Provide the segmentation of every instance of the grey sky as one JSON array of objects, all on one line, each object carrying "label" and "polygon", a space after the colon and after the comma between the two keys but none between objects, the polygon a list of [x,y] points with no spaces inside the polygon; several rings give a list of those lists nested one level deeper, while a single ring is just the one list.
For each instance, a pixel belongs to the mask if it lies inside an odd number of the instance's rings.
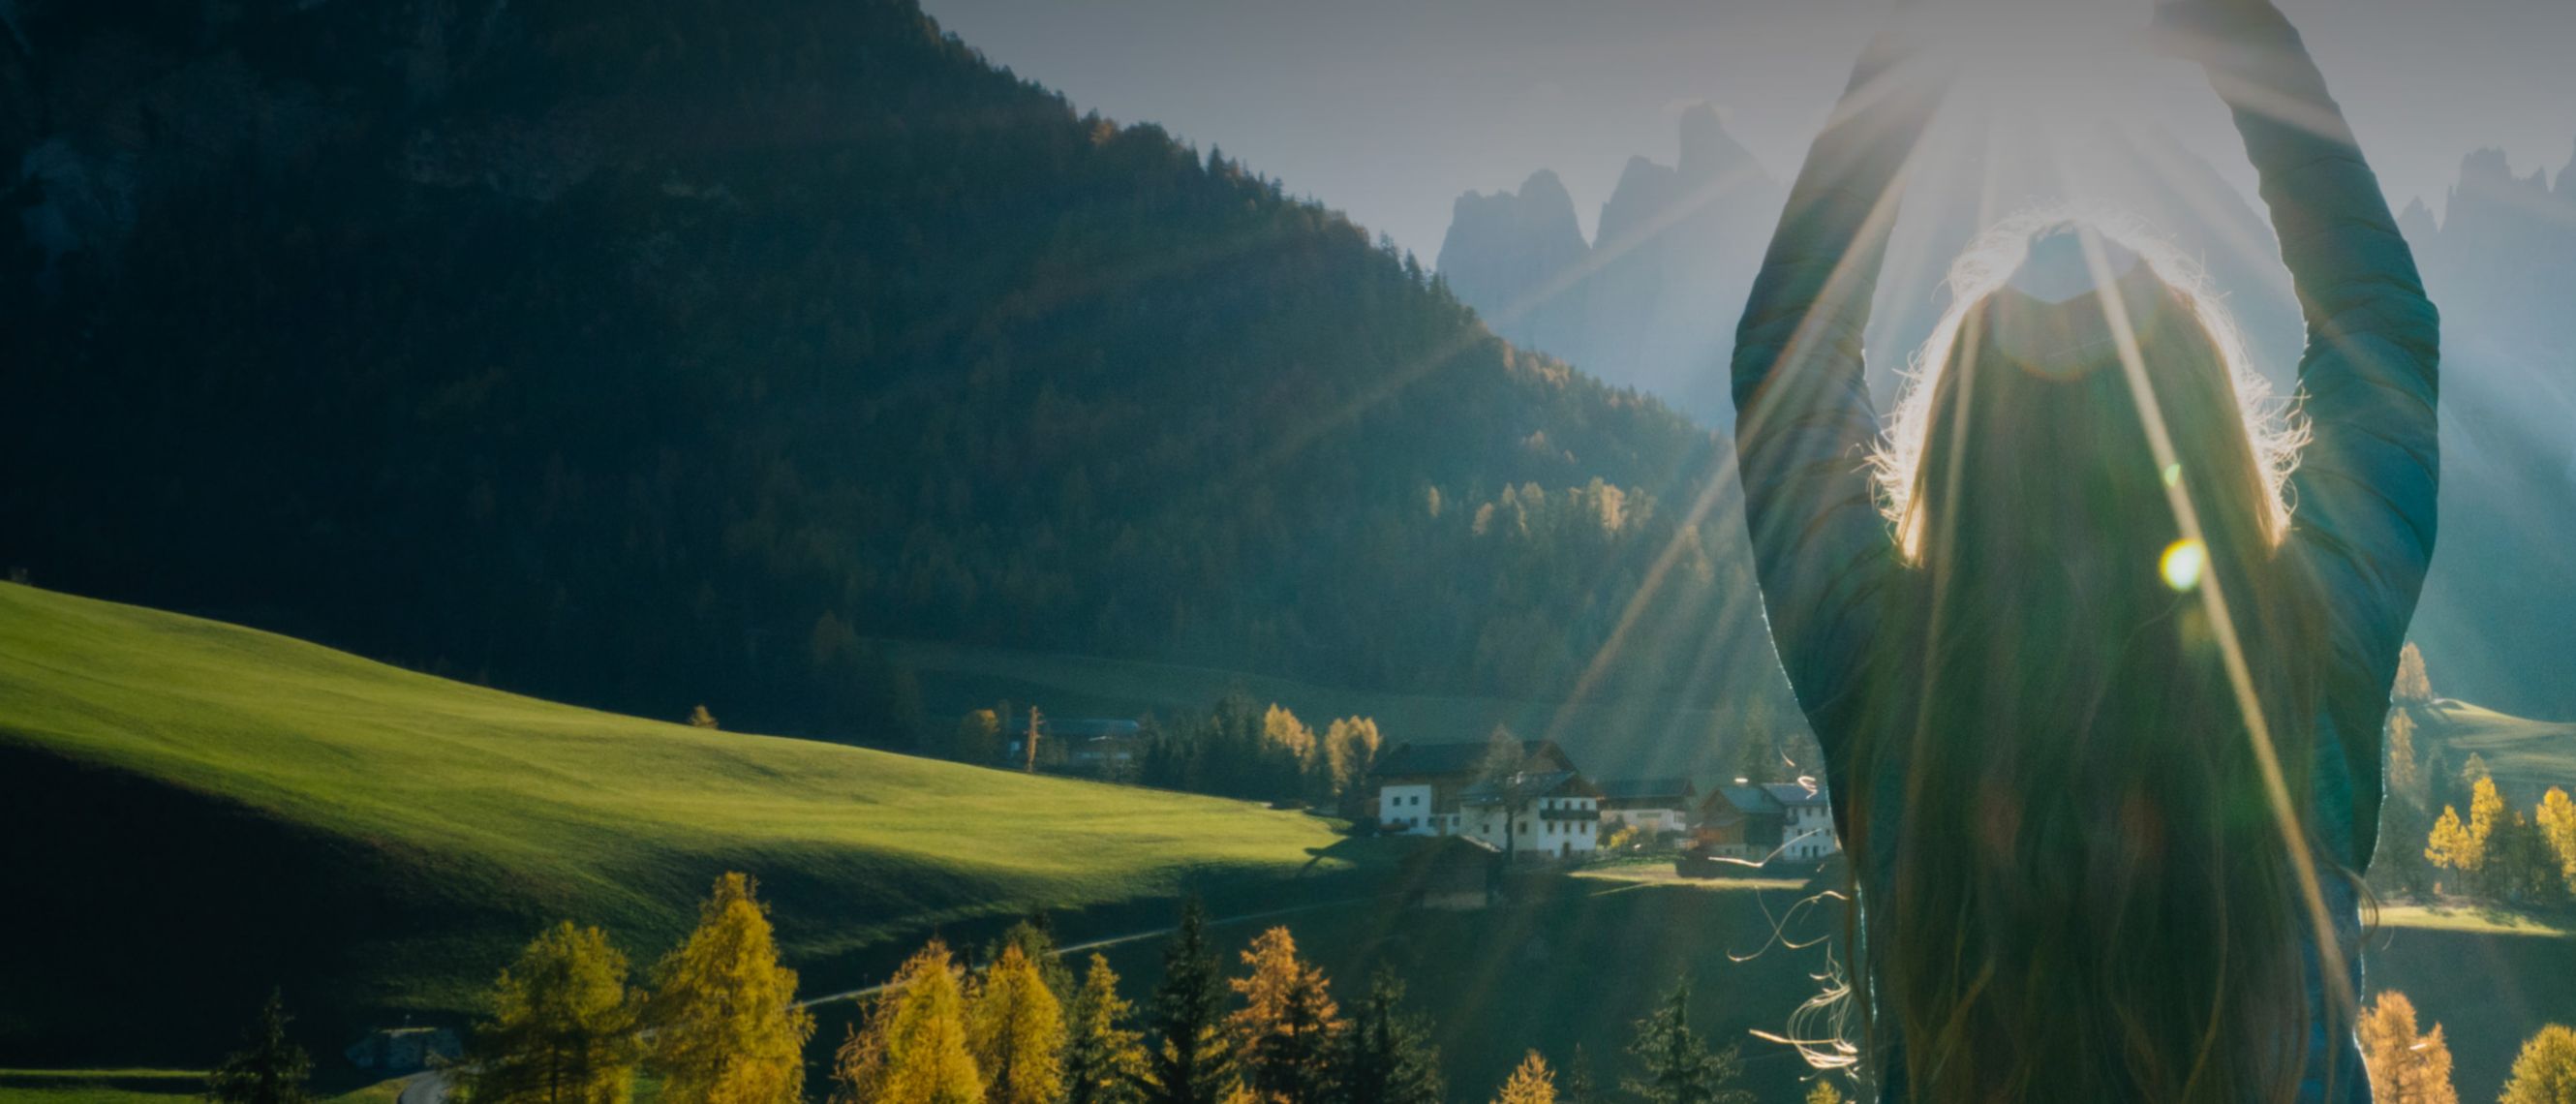
[{"label": "grey sky", "polygon": [[[1679,110],[1702,100],[1718,106],[1735,134],[1777,175],[1786,176],[1824,115],[1885,0],[1180,0],[924,0],[930,13],[994,60],[1121,121],[1156,121],[1203,149],[1213,144],[1432,259],[1459,192],[1514,187],[1537,167],[1559,172],[1589,227],[1630,154],[1672,161]],[[2308,37],[2398,205],[2420,195],[2438,212],[2463,154],[2487,146],[2505,148],[2518,172],[2563,169],[2576,147],[2576,4],[2563,0],[2281,0]],[[2033,74],[2038,97],[2078,113],[2113,103],[2163,121],[2242,186],[2246,181],[2220,113],[2180,67],[2160,62],[2065,63],[2072,42],[2106,42],[2110,26],[2144,24],[2149,0],[1928,0],[1961,9],[1961,28],[2000,27],[1978,58],[1997,69],[2052,55],[2062,60]],[[2041,3],[2051,15],[2070,6],[2091,12],[2065,27],[2033,29]]]}]

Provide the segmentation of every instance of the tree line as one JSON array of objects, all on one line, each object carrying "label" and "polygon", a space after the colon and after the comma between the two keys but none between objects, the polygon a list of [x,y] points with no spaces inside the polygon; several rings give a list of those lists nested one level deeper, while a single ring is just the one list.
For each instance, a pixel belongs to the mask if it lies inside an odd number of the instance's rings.
[{"label": "tree line", "polygon": [[2473,752],[2454,770],[2437,749],[2419,749],[2417,737],[2428,724],[2442,723],[2421,652],[2411,643],[2403,650],[2383,739],[2385,800],[2381,812],[2381,844],[2371,877],[2381,887],[2428,899],[2448,894],[2492,905],[2550,909],[2576,904],[2576,803],[2564,787],[2548,787],[2528,810],[2512,807],[2483,757]]},{"label": "tree line", "polygon": [[[1347,1006],[1284,925],[1262,931],[1225,971],[1203,907],[1189,901],[1162,949],[1162,976],[1141,1003],[1130,1000],[1105,956],[1093,953],[1078,977],[1042,918],[1020,922],[971,957],[934,937],[873,992],[829,1062],[829,1104],[1437,1104],[1450,1098],[1430,1017],[1409,1006],[1403,979],[1383,965]],[[815,1020],[796,1000],[797,973],[779,964],[771,924],[748,876],[720,876],[692,931],[634,984],[631,960],[602,930],[565,921],[537,935],[493,981],[451,1083],[458,1104],[627,1104],[641,1074],[658,1081],[658,1104],[800,1104],[808,1098],[805,1055]],[[1509,1104],[1598,1104],[1624,1096],[1644,1104],[1747,1104],[1739,1046],[1716,1047],[1689,1023],[1687,983],[1673,989],[1634,1027],[1631,1070],[1613,1092],[1599,1088],[1579,1046],[1563,1076],[1534,1050],[1491,1099]],[[213,1074],[209,1096],[218,1104],[309,1104],[310,1056],[287,1039],[281,1003],[272,996],[244,1046]]]},{"label": "tree line", "polygon": [[[1347,1011],[1285,925],[1263,930],[1239,956],[1239,973],[1225,973],[1202,907],[1189,901],[1162,949],[1163,974],[1141,1006],[1128,1000],[1106,957],[1094,952],[1078,978],[1042,918],[1016,924],[970,962],[937,938],[926,943],[873,993],[831,1059],[827,1104],[1435,1104],[1450,1099],[1429,1017],[1407,1006],[1403,980],[1382,965]],[[729,872],[717,880],[693,930],[647,972],[648,987],[633,985],[630,958],[601,930],[564,921],[536,936],[493,981],[452,1084],[460,1104],[628,1104],[640,1072],[659,1080],[658,1104],[804,1104],[812,1015],[796,1001],[797,973],[779,964],[772,929],[749,876]],[[1751,1104],[1739,1045],[1716,1047],[1690,1025],[1686,981],[1635,1023],[1617,1092],[1602,1090],[1580,1046],[1562,1072],[1533,1049],[1490,1099],[1496,1104],[1600,1104],[1623,1097],[1646,1104]],[[2383,990],[2357,1024],[2369,1076],[2381,1104],[2458,1104],[2442,1025],[2423,1029],[2406,995]],[[281,999],[272,994],[238,1050],[209,1073],[211,1104],[312,1104],[310,1055],[289,1039]],[[2525,1042],[2498,1104],[2564,1104],[2576,1095],[2576,1029],[2551,1023]],[[1839,1104],[1846,1099],[1833,1074],[1812,1083],[1807,1104]]]},{"label": "tree line", "polygon": [[[1279,703],[1263,704],[1239,687],[1227,692],[1205,710],[1168,719],[1152,714],[1139,718],[1136,733],[1125,749],[1132,758],[1106,761],[1093,768],[1105,780],[1240,799],[1346,810],[1357,799],[1383,748],[1384,738],[1374,718],[1351,716],[1333,719],[1319,730]],[[1038,709],[1005,703],[967,712],[947,732],[944,740],[925,741],[920,751],[970,764],[1022,766],[1040,770],[1070,770],[1071,747],[1042,738],[1037,753],[1003,764],[1005,750],[1040,728]]]}]

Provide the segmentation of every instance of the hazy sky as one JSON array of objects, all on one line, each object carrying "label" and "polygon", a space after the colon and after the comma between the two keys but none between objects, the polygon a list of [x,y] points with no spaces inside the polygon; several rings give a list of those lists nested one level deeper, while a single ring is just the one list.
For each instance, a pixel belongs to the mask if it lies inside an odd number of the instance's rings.
[{"label": "hazy sky", "polygon": [[[1779,177],[1792,171],[1886,0],[924,0],[930,13],[992,59],[1123,122],[1156,121],[1202,149],[1214,145],[1433,259],[1458,193],[1514,187],[1535,168],[1554,168],[1572,192],[1587,233],[1629,155],[1673,161],[1678,112],[1697,101],[1717,104],[1733,132]],[[2481,146],[2505,148],[2518,172],[2565,168],[2576,145],[2576,3],[2571,0],[2281,0],[2311,42],[2398,206],[2420,195],[2438,212],[2463,155]],[[2076,113],[2115,106],[2165,122],[2242,186],[2250,183],[2219,111],[2187,70],[2136,57],[2115,41],[2119,28],[2144,25],[2149,0],[1928,0],[1957,10],[1960,31],[1981,41],[1980,67],[2027,72],[2034,98]]]}]

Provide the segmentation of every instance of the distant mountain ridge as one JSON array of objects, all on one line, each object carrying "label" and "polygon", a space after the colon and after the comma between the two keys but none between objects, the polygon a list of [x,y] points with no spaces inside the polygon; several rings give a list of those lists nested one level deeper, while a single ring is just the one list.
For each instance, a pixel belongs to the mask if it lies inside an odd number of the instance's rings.
[{"label": "distant mountain ridge", "polygon": [[1518,344],[1567,359],[1606,380],[1657,395],[1703,423],[1714,424],[1726,404],[1722,367],[1752,276],[1742,257],[1758,255],[1787,193],[1725,129],[1715,110],[1703,103],[1682,113],[1678,163],[1669,167],[1639,156],[1629,159],[1588,243],[1582,238],[1571,198],[1553,172],[1541,169],[1515,192],[1469,193],[1458,200],[1435,266],[1450,285],[1495,331]]},{"label": "distant mountain ridge", "polygon": [[[2576,717],[2576,584],[2576,400],[2576,315],[2560,304],[2576,277],[2576,175],[2514,175],[2499,151],[2471,154],[2438,222],[2426,204],[2410,203],[2400,218],[2445,318],[2445,496],[2440,547],[2414,634],[2467,697],[2537,716]],[[2059,136],[2070,149],[1996,139],[1932,142],[1945,153],[1918,166],[1892,239],[1868,338],[1875,391],[1883,401],[1949,301],[1941,283],[1950,264],[1984,227],[2021,209],[2081,199],[2088,208],[2138,217],[2201,263],[2224,295],[2260,368],[2288,395],[2305,329],[2265,213],[2162,128],[2123,126]],[[1561,243],[1573,210],[1552,174],[1541,172],[1516,195],[1462,197],[1439,263],[1443,278],[1499,332],[1661,397],[1709,424],[1728,425],[1733,411],[1722,389],[1734,322],[1779,204],[1775,191],[1756,190],[1738,199],[1759,209],[1758,234],[1721,234],[1685,224],[1603,218],[1605,244],[1617,234],[1636,245],[1577,253]],[[1681,171],[1633,163],[1612,206],[1675,211],[1668,179],[1691,174],[1690,148],[1714,150],[1699,165],[1739,164],[1705,136],[1715,116],[1693,114]],[[1637,335],[1686,334],[1687,354],[1659,359],[1638,349]]]}]

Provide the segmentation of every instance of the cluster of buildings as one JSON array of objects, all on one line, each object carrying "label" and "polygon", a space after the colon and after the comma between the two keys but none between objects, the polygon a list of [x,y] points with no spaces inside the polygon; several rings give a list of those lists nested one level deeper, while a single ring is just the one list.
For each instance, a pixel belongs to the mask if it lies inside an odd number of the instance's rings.
[{"label": "cluster of buildings", "polygon": [[1694,854],[1753,863],[1820,861],[1838,849],[1825,790],[1814,780],[1757,785],[1740,780],[1701,793],[1689,779],[1676,777],[1596,781],[1582,773],[1557,744],[1544,740],[1519,742],[1517,756],[1491,742],[1402,743],[1383,755],[1376,766],[1372,815],[1384,833],[1463,837],[1510,856],[1577,860],[1595,855],[1609,836],[1630,827],[1643,839],[1687,843]]}]

